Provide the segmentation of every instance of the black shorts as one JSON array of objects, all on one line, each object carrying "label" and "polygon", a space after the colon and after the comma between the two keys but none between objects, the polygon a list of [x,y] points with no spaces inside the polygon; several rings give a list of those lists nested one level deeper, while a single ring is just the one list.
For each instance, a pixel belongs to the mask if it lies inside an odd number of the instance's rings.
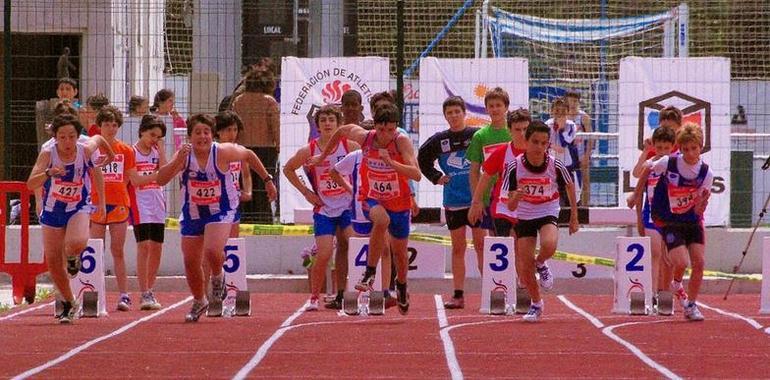
[{"label": "black shorts", "polygon": [[134,235],[137,243],[144,241],[149,240],[160,243],[164,242],[165,225],[162,223],[141,223],[143,224],[134,225]]},{"label": "black shorts", "polygon": [[505,218],[493,218],[495,229],[495,236],[500,237],[506,237],[511,235],[511,229],[517,224]]},{"label": "black shorts", "polygon": [[668,249],[668,251],[683,245],[686,247],[692,244],[705,244],[705,232],[702,223],[698,222],[699,223],[687,223],[665,224],[659,229]]},{"label": "black shorts", "polygon": [[473,228],[481,227],[482,228],[488,229],[491,224],[491,219],[486,209],[480,221],[472,225],[469,223],[468,218],[469,208],[451,210],[444,208],[447,227],[450,231],[466,226]]},{"label": "black shorts", "polygon": [[517,238],[533,237],[536,238],[540,229],[544,226],[548,224],[553,224],[554,226],[558,226],[557,221],[557,217],[553,216],[548,216],[530,220],[520,220],[514,225],[514,229],[516,233]]}]

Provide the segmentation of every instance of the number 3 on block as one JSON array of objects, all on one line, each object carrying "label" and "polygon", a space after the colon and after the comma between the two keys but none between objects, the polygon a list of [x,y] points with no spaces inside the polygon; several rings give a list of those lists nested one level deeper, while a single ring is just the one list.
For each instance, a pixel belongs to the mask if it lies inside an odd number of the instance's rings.
[{"label": "number 3 on block", "polygon": [[504,271],[508,268],[509,262],[507,257],[509,250],[507,246],[501,243],[495,243],[490,247],[490,251],[493,252],[497,251],[498,252],[495,257],[496,261],[489,264],[490,270],[497,272]]}]

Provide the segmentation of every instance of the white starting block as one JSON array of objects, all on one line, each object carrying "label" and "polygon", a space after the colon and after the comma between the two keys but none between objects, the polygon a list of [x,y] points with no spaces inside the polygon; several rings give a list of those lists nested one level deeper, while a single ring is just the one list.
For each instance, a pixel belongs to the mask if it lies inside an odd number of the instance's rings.
[{"label": "white starting block", "polygon": [[245,248],[245,239],[241,238],[229,238],[224,248],[225,260],[223,266],[223,270],[225,275],[226,297],[224,301],[214,300],[210,300],[210,308],[208,314],[209,317],[228,316],[249,316],[251,312],[250,293],[248,289],[246,274],[247,268],[247,260]]},{"label": "white starting block", "polygon": [[[80,306],[77,315],[81,317],[95,317],[108,315],[107,308],[104,273],[104,260],[103,256],[104,248],[102,239],[89,239],[85,250],[80,254],[81,266],[80,272],[73,278],[70,279],[70,285],[72,292]],[[57,299],[54,312],[56,316],[61,313],[61,301]]]},{"label": "white starting block", "polygon": [[649,314],[652,308],[652,299],[654,290],[652,285],[650,237],[618,237],[616,245],[616,255],[614,271],[614,290],[613,313],[622,314],[644,315]]},{"label": "white starting block", "polygon": [[484,264],[483,268],[480,313],[485,314],[507,314],[516,297],[516,277],[514,243],[514,239],[510,237],[484,237]]},{"label": "white starting block", "polygon": [[760,314],[770,314],[770,237],[765,237],[763,240],[762,250],[763,254],[762,259],[762,274],[761,297]]},{"label": "white starting block", "polygon": [[351,315],[357,315],[363,311],[369,314],[379,315],[384,314],[384,302],[382,288],[382,269],[381,261],[377,263],[377,270],[372,288],[372,294],[368,294],[369,302],[365,304],[361,301],[366,297],[361,297],[364,292],[360,292],[355,289],[355,284],[359,281],[366,269],[369,251],[369,238],[353,237],[349,239],[348,262],[348,279],[343,300],[343,309],[346,314]]}]

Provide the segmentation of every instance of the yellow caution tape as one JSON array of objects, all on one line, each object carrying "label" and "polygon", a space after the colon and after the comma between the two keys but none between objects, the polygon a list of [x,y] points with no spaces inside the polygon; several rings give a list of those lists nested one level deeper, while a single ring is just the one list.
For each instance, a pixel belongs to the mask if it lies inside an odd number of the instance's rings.
[{"label": "yellow caution tape", "polygon": [[[256,236],[274,235],[281,236],[305,236],[313,234],[313,226],[309,225],[293,225],[251,224],[240,224],[239,229],[241,235]],[[614,259],[586,255],[582,255],[560,251],[556,251],[552,259],[578,264],[583,264],[610,267],[614,267],[615,263]],[[448,236],[423,233],[411,233],[409,237],[411,241],[423,242],[443,245],[444,246],[451,246],[451,238]],[[757,281],[762,281],[762,274],[735,274],[724,272],[705,270],[704,276],[726,279],[731,279]],[[166,227],[170,229],[179,229],[179,219],[170,218],[166,218]],[[474,244],[469,239],[468,246],[472,248]]]}]

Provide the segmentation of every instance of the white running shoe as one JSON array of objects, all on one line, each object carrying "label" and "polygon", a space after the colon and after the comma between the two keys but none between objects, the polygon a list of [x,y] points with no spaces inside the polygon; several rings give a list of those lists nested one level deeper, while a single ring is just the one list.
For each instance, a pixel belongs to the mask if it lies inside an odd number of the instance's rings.
[{"label": "white running shoe", "polygon": [[318,311],[319,309],[319,298],[316,296],[311,296],[305,309],[305,311]]},{"label": "white running shoe", "polygon": [[682,307],[686,308],[688,304],[688,296],[681,282],[678,282],[673,280],[670,284],[670,289],[671,291],[679,302]]},{"label": "white running shoe", "polygon": [[700,311],[695,303],[693,301],[693,303],[686,306],[685,305],[684,311],[684,315],[687,320],[692,321],[702,321],[705,319],[703,315]]},{"label": "white running shoe", "polygon": [[537,271],[539,275],[539,284],[541,288],[545,291],[549,291],[553,289],[554,281],[553,276],[548,266],[545,263],[541,266],[537,267]]},{"label": "white running shoe", "polygon": [[542,315],[543,311],[543,307],[532,304],[533,305],[530,305],[529,311],[523,316],[523,320],[531,323],[538,322]]}]

